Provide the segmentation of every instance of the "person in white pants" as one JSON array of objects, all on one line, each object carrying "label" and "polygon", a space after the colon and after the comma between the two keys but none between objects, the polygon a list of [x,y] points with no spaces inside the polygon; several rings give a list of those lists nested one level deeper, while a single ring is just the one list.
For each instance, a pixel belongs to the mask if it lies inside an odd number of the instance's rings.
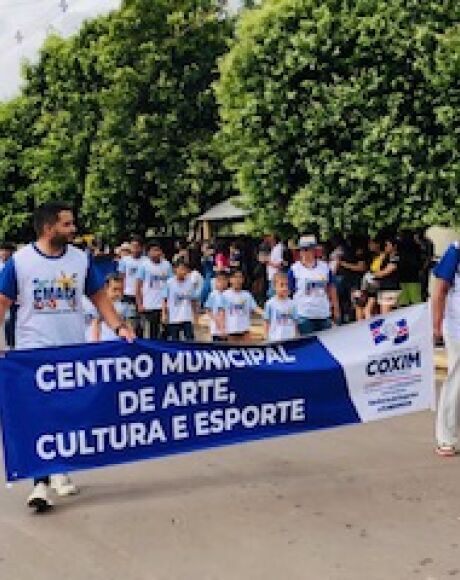
[{"label": "person in white pants", "polygon": [[433,329],[435,342],[444,337],[448,360],[448,373],[447,378],[442,387],[438,404],[436,427],[436,454],[445,457],[452,457],[456,455],[458,442],[458,432],[460,416],[459,410],[460,402],[460,243],[456,242],[449,247],[433,271],[435,282],[432,300],[433,310]]}]

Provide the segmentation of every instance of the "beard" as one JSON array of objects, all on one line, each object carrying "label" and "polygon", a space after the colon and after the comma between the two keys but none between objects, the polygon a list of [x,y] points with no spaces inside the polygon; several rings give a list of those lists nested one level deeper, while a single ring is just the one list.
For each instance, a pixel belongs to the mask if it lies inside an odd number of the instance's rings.
[{"label": "beard", "polygon": [[50,244],[53,248],[58,249],[63,249],[66,245],[72,241],[73,237],[74,236],[62,234],[55,234],[50,240]]}]

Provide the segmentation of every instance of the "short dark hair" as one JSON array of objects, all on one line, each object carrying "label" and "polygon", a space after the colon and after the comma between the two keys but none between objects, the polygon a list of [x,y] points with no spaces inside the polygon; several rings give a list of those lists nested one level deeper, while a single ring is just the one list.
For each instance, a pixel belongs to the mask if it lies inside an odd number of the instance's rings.
[{"label": "short dark hair", "polygon": [[284,271],[277,271],[274,275],[273,280],[276,284],[276,281],[280,279],[286,280],[290,279],[289,278],[288,272]]},{"label": "short dark hair", "polygon": [[242,269],[243,268],[237,267],[230,269],[230,277],[235,276],[233,275],[241,274],[244,278],[244,273]]},{"label": "short dark hair", "polygon": [[13,253],[16,249],[16,248],[15,244],[8,242],[1,242],[0,245],[0,249],[9,251]]},{"label": "short dark hair", "polygon": [[123,277],[120,273],[116,272],[112,272],[107,275],[105,279],[105,283],[107,286],[112,282],[123,282]]},{"label": "short dark hair", "polygon": [[190,267],[190,265],[187,260],[180,258],[174,261],[173,266],[175,268],[181,267],[179,266],[184,266],[189,269]]},{"label": "short dark hair", "polygon": [[142,237],[142,236],[135,234],[137,235],[132,235],[130,239],[131,242],[137,242],[142,246],[144,245],[144,241]]},{"label": "short dark hair", "polygon": [[217,272],[216,271],[215,278],[223,278],[228,279],[228,272],[224,270],[221,270]]},{"label": "short dark hair", "polygon": [[52,202],[47,202],[39,206],[35,209],[33,217],[34,229],[37,236],[41,236],[46,225],[52,226],[56,224],[59,218],[59,214],[63,211],[73,211],[72,207],[67,203],[59,201],[50,201]]},{"label": "short dark hair", "polygon": [[147,251],[148,251],[152,248],[158,248],[162,251],[162,247],[160,243],[156,240],[149,240],[147,244]]}]

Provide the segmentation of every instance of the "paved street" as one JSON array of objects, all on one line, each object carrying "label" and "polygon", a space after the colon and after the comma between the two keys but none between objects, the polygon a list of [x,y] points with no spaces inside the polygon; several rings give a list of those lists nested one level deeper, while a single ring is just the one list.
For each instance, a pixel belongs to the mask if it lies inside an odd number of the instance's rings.
[{"label": "paved street", "polygon": [[54,576],[60,580],[272,580],[342,580],[435,579],[460,577],[460,459],[441,460],[432,453],[432,414],[428,412],[378,423],[273,440],[144,463],[78,474],[82,490],[80,497],[59,501],[54,513],[40,517],[29,514],[23,503],[30,488],[25,483],[0,491],[0,580],[48,580]]}]

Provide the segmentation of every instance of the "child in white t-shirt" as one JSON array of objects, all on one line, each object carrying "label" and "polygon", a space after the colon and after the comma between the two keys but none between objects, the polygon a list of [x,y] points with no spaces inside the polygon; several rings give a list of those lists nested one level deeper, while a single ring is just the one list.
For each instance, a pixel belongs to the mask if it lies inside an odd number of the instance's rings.
[{"label": "child in white t-shirt", "polygon": [[169,279],[164,290],[163,300],[162,319],[163,323],[167,325],[169,339],[174,340],[193,340],[194,336],[193,323],[197,299],[198,299],[194,285],[189,275],[189,265],[184,261],[179,259],[174,265],[174,276]]},{"label": "child in white t-shirt", "polygon": [[159,243],[151,241],[148,246],[148,256],[139,270],[137,276],[136,301],[137,305],[137,309],[141,316],[144,334],[144,338],[153,339],[157,339],[161,338],[163,334],[163,330],[161,322],[164,291],[167,281],[173,274],[171,263],[164,258],[163,251]]},{"label": "child in white t-shirt", "polygon": [[[130,305],[122,301],[124,284],[123,278],[119,273],[114,273],[107,276],[105,286],[106,292],[114,307],[121,319],[126,322],[131,312]],[[92,320],[89,341],[94,342],[111,341],[120,340],[117,334],[96,314]]]},{"label": "child in white t-shirt", "polygon": [[224,300],[225,325],[227,336],[231,342],[242,343],[247,342],[250,336],[249,332],[251,323],[251,315],[254,311],[262,317],[263,315],[263,310],[257,306],[254,298],[250,292],[243,290],[244,278],[242,271],[237,269],[232,272],[230,279],[230,288],[224,292]]},{"label": "child in white t-shirt", "polygon": [[276,273],[273,278],[275,294],[265,305],[264,315],[265,325],[265,338],[270,341],[276,341],[289,340],[294,338],[298,335],[297,322],[298,319],[296,306],[291,298],[289,298],[289,290],[288,275],[285,273]]},{"label": "child in white t-shirt", "polygon": [[225,300],[224,293],[228,285],[228,278],[225,272],[221,271],[216,274],[215,279],[215,288],[209,295],[205,304],[210,320],[210,332],[213,342],[221,342],[226,340],[225,317]]}]

